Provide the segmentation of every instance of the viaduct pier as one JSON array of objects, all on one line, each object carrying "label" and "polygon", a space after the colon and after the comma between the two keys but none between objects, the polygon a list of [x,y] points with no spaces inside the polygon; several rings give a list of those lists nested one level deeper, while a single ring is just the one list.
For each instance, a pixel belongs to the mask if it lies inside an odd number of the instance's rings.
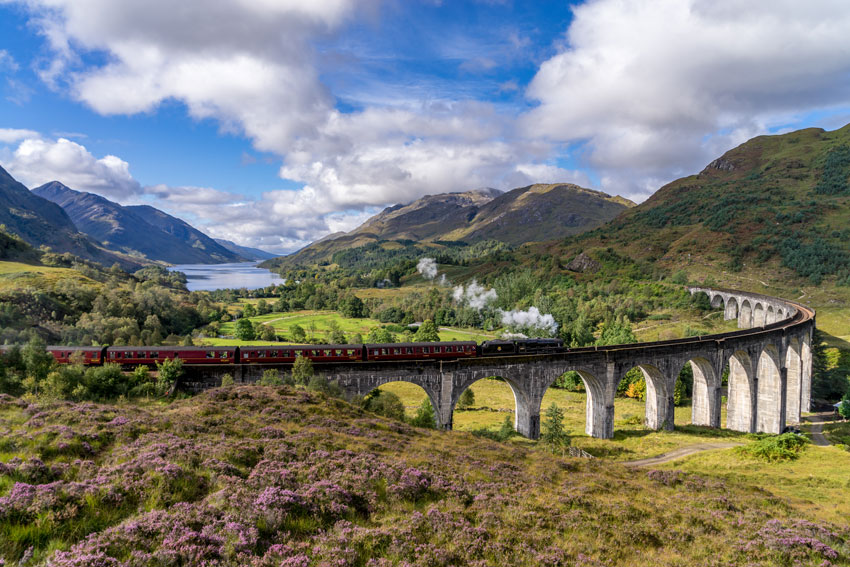
[{"label": "viaduct pier", "polygon": [[[487,357],[441,361],[401,361],[313,364],[316,371],[337,382],[347,395],[364,395],[387,382],[404,381],[420,385],[430,398],[440,427],[451,430],[453,410],[464,390],[481,378],[500,377],[511,387],[515,401],[515,429],[528,438],[539,438],[541,407],[545,392],[564,372],[575,371],[581,378],[587,392],[585,433],[598,438],[614,437],[614,401],[618,385],[628,370],[638,367],[646,379],[645,425],[653,429],[674,429],[674,386],[683,366],[690,363],[694,375],[692,424],[721,428],[722,376],[728,364],[727,429],[744,432],[782,433],[787,424],[799,423],[802,412],[810,411],[812,367],[811,345],[815,319],[814,310],[795,302],[748,292],[691,286],[691,294],[705,293],[714,308],[722,308],[725,320],[737,320],[739,331],[667,341],[569,349],[560,353],[521,356]],[[239,382],[256,381],[270,365],[251,365],[221,368],[187,367],[187,376],[181,387],[195,391],[217,386],[224,371],[232,373]],[[279,365],[280,370],[289,371],[292,365]]]}]

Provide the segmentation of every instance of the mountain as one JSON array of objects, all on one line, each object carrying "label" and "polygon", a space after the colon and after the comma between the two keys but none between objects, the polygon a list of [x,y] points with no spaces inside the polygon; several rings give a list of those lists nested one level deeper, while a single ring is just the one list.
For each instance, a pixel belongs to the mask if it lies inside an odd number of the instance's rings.
[{"label": "mountain", "polygon": [[257,261],[267,260],[278,256],[259,249],[249,247],[241,246],[231,241],[223,239],[216,239],[213,240],[223,247],[240,256],[249,260]]},{"label": "mountain", "polygon": [[71,254],[106,265],[116,263],[128,269],[139,268],[142,263],[123,255],[114,254],[104,249],[87,236],[79,232],[69,215],[58,205],[33,193],[0,166],[0,224],[5,225],[7,231],[18,236],[32,246],[48,246],[54,252]]},{"label": "mountain", "polygon": [[785,134],[755,137],[710,162],[701,172],[674,181],[662,187],[646,201],[595,230],[567,240],[536,245],[536,252],[558,256],[564,262],[583,252],[604,261],[613,257],[608,251],[616,252],[620,260],[702,275],[739,274],[754,282],[768,280],[793,288],[798,285],[829,283],[845,286],[850,284],[850,130],[850,125],[834,131],[810,128]]},{"label": "mountain", "polygon": [[95,194],[73,190],[55,181],[32,190],[35,194],[61,206],[70,217],[78,229],[112,250],[153,260],[177,264],[238,262],[245,260],[242,256],[227,249],[182,221],[150,207],[125,207]]},{"label": "mountain", "polygon": [[495,189],[482,189],[459,193],[429,195],[408,204],[388,207],[351,232],[332,238],[327,237],[304,248],[291,256],[277,259],[274,264],[302,265],[327,261],[334,252],[383,241],[448,242],[461,242],[470,244],[487,240],[496,240],[514,245],[574,235],[596,227],[635,205],[626,199],[568,184],[535,184],[504,193]]}]

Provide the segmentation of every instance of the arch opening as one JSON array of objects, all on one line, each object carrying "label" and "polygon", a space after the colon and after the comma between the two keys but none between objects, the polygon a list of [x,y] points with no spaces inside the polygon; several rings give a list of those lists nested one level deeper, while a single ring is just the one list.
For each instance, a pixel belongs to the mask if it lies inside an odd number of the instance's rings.
[{"label": "arch opening", "polygon": [[719,309],[724,307],[723,297],[719,294],[714,294],[711,298],[710,303],[711,307],[715,309]]},{"label": "arch opening", "polygon": [[694,425],[713,427],[720,427],[721,399],[720,380],[711,364],[707,359],[700,357],[695,357],[684,364],[678,376],[674,392],[674,403],[676,407],[676,422],[686,422],[687,410],[690,405],[690,423]]},{"label": "arch opening", "polygon": [[[585,370],[567,370],[548,386],[542,398],[541,405],[541,415],[554,404],[563,411],[565,428],[572,434],[583,432],[590,436],[599,437],[606,437],[610,436],[606,423],[608,413],[604,399],[604,390],[602,384],[595,375]],[[582,412],[584,416],[583,423],[581,418]]]},{"label": "arch opening", "polygon": [[784,393],[781,384],[779,355],[774,345],[766,345],[759,356],[757,367],[757,409],[756,432],[781,433],[784,427],[783,402]]},{"label": "arch opening", "polygon": [[[425,401],[429,401],[434,417],[434,427],[439,428],[444,426],[440,418],[437,399],[423,387],[413,382],[402,380],[393,380],[384,383],[368,392],[363,398],[363,408],[383,416],[403,421],[410,422],[424,415],[422,412],[426,410],[423,406]],[[418,425],[426,425],[424,421]]]},{"label": "arch opening", "polygon": [[[614,424],[618,427],[638,425],[642,423],[644,427],[657,430],[662,428],[671,430],[673,426],[673,415],[672,398],[668,393],[663,374],[656,366],[642,364],[634,367],[625,372],[619,383],[617,390],[618,395],[632,400],[622,400],[617,411],[623,416]],[[640,401],[644,402],[644,408],[639,407]],[[643,409],[642,421],[640,417],[640,409]]]},{"label": "arch opening", "polygon": [[737,351],[730,356],[728,363],[728,379],[727,398],[726,427],[734,431],[749,432],[754,432],[753,413],[753,386],[754,378],[751,360],[748,354],[743,351]]},{"label": "arch opening", "polygon": [[765,317],[765,324],[768,325],[776,322],[776,313],[772,305],[768,305]]},{"label": "arch opening", "polygon": [[469,381],[463,390],[455,393],[456,398],[453,402],[451,417],[453,429],[457,430],[477,432],[487,436],[496,436],[501,432],[507,437],[505,426],[506,419],[513,431],[518,431],[519,397],[517,391],[510,381],[500,376],[486,376]]}]

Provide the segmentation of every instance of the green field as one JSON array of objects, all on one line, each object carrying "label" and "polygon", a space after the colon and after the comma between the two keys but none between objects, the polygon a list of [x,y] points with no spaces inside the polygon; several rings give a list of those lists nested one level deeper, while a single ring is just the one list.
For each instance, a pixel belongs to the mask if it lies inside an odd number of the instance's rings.
[{"label": "green field", "polygon": [[[691,406],[677,407],[675,413],[676,430],[672,432],[651,430],[643,426],[645,411],[644,402],[628,398],[615,398],[615,436],[613,440],[596,439],[585,435],[585,394],[550,388],[544,397],[542,407],[543,411],[553,403],[563,409],[565,429],[572,435],[572,443],[594,454],[620,461],[639,459],[658,455],[673,449],[698,443],[727,441],[731,439],[744,439],[744,434],[727,430],[718,430],[690,425],[691,419]],[[460,431],[470,431],[483,428],[494,430],[499,428],[507,415],[513,419],[515,404],[511,388],[504,381],[484,379],[475,383],[470,387],[475,395],[475,404],[468,410],[455,410],[453,417],[453,429]],[[393,382],[380,388],[392,392],[400,397],[408,415],[412,417],[426,395],[425,391],[417,385],[404,382]],[[726,409],[722,407],[721,423],[725,423]]]},{"label": "green field", "polygon": [[[277,332],[287,338],[291,336],[291,330],[293,326],[298,325],[304,329],[308,338],[326,340],[326,331],[330,331],[335,323],[349,338],[356,333],[360,333],[364,339],[371,329],[382,327],[382,323],[374,319],[366,318],[348,318],[335,311],[316,311],[304,310],[295,312],[273,313],[249,318],[253,322],[258,322],[274,327]],[[444,341],[462,341],[473,340],[480,342],[497,337],[497,333],[487,333],[477,329],[459,329],[442,327],[439,331],[440,339]],[[205,344],[226,346],[244,344],[244,342],[234,339],[209,338],[204,340]],[[235,322],[227,322],[221,326],[221,335],[232,336],[235,331]],[[267,344],[260,341],[249,341],[253,344]]]}]

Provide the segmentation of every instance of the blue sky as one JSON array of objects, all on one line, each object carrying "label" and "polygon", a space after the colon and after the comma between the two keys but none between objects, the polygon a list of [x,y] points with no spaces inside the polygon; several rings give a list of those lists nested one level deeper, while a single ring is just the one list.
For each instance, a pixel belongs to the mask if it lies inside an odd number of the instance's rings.
[{"label": "blue sky", "polygon": [[712,159],[752,136],[816,125],[834,129],[850,121],[850,10],[844,2],[704,1],[693,0],[556,2],[381,0],[223,0],[212,5],[199,0],[0,0],[0,164],[30,187],[55,179],[124,203],[150,203],[186,219],[212,235],[277,252],[295,249],[332,231],[351,229],[384,206],[430,194],[488,186],[507,189],[536,182],[571,182],[642,201],[665,182],[699,170]]}]

